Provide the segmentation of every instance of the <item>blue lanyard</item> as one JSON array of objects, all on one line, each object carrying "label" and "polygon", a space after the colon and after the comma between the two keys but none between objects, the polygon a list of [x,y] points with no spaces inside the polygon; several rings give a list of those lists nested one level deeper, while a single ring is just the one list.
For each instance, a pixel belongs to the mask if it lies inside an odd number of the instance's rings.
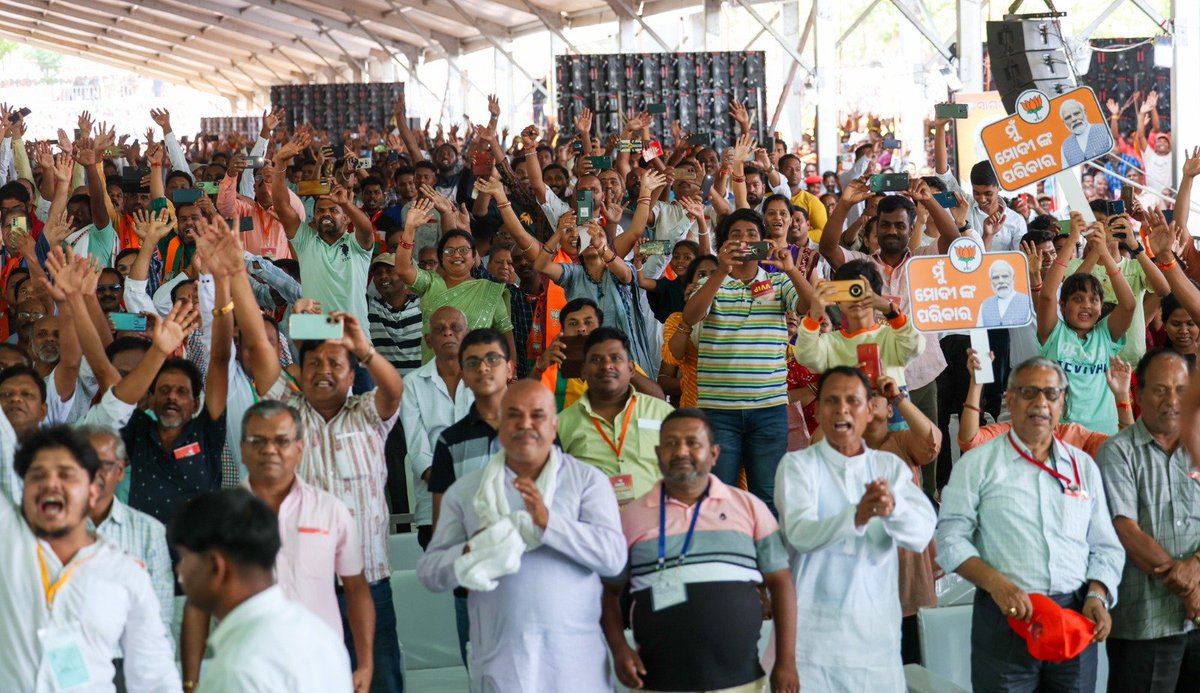
[{"label": "blue lanyard", "polygon": [[[711,482],[694,506],[694,512],[680,553],[677,559],[676,567],[682,565],[688,553],[703,501],[708,497],[711,486]],[[660,531],[658,539],[658,552],[657,571],[663,570],[665,565],[665,537],[666,507],[667,497],[664,484],[662,484],[660,502]]]}]

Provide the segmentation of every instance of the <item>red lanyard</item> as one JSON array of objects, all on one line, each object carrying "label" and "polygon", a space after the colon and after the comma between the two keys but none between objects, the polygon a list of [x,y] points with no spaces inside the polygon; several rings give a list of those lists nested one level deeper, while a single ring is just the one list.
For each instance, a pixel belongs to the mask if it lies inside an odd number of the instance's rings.
[{"label": "red lanyard", "polygon": [[595,417],[591,418],[592,423],[606,444],[611,448],[619,463],[621,460],[621,455],[636,401],[636,396],[631,394],[629,404],[624,419],[618,443],[615,446],[612,441],[602,429],[598,421]]},{"label": "red lanyard", "polygon": [[[1076,460],[1073,454],[1069,456],[1072,466],[1075,479],[1073,484],[1069,478],[1031,456],[1021,449],[1013,439],[1011,432],[1008,435],[1008,440],[1013,448],[1024,460],[1048,473],[1056,479],[1063,487],[1064,491],[1077,492],[1081,489],[1079,472]],[[1051,447],[1051,458],[1053,458],[1053,444]]]}]

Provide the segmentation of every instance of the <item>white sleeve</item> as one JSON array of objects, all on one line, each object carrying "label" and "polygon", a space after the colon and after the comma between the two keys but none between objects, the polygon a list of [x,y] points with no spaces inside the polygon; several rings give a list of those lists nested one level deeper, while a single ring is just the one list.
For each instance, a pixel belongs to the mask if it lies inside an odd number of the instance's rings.
[{"label": "white sleeve", "polygon": [[[245,197],[250,198],[254,198],[254,178],[253,171],[247,169],[243,171],[238,181],[237,193]],[[260,136],[256,141],[250,152],[250,156],[264,156],[268,145],[268,141]]]},{"label": "white sleeve", "polygon": [[124,302],[126,311],[133,313],[147,313],[159,315],[165,315],[165,313],[160,313],[147,291],[148,281],[129,278],[126,278],[124,286]]},{"label": "white sleeve", "polygon": [[559,198],[552,190],[546,187],[546,202],[541,204],[540,206],[546,216],[551,228],[555,228],[560,217],[571,210],[570,206]]},{"label": "white sleeve", "polygon": [[153,295],[153,306],[156,313],[160,316],[166,316],[170,311],[172,307],[171,293],[173,288],[177,285],[189,279],[185,272],[181,272],[174,277],[160,285]]},{"label": "white sleeve", "polygon": [[115,431],[120,431],[127,423],[136,409],[136,403],[127,403],[117,397],[112,388],[106,391],[97,404],[89,409],[79,420],[75,425],[82,426],[98,426]]},{"label": "white sleeve", "polygon": [[124,631],[120,639],[121,648],[124,655],[124,673],[129,691],[173,691],[183,689],[179,671],[176,667],[172,642],[161,617],[162,609],[151,582],[148,571],[136,567],[127,586],[131,597],[126,615]]},{"label": "white sleeve", "polygon": [[175,132],[165,134],[164,139],[168,155],[171,161],[172,169],[176,171],[181,171],[191,175],[191,171],[184,152],[174,133]]}]

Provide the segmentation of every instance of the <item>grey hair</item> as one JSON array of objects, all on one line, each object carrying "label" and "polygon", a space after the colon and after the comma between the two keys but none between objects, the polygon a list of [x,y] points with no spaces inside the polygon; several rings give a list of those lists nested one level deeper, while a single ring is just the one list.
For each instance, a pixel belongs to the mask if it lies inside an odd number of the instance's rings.
[{"label": "grey hair", "polygon": [[76,430],[88,438],[107,438],[114,441],[114,452],[117,459],[125,462],[129,461],[125,444],[120,434],[110,428],[94,424],[76,426]]},{"label": "grey hair", "polygon": [[261,400],[253,405],[245,412],[242,422],[243,427],[242,440],[245,440],[245,429],[251,418],[271,418],[287,412],[291,417],[296,435],[301,435],[301,420],[299,412],[294,408],[280,401],[279,400]]},{"label": "grey hair", "polygon": [[1086,117],[1086,110],[1083,104],[1079,101],[1075,99],[1068,99],[1060,105],[1059,113],[1060,117],[1065,110],[1070,106],[1074,106],[1080,109],[1085,111],[1085,119]]},{"label": "grey hair", "polygon": [[1064,388],[1069,388],[1069,382],[1066,373],[1060,364],[1050,359],[1040,356],[1028,359],[1016,366],[1010,373],[1007,385],[1007,389],[1011,391],[1015,389],[1020,375],[1023,371],[1035,368],[1046,368],[1054,370],[1057,374],[1060,382]]}]

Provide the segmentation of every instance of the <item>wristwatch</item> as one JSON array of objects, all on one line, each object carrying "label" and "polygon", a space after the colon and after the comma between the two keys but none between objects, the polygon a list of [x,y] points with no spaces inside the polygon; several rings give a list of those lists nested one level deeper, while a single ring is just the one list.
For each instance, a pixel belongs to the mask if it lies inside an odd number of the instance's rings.
[{"label": "wristwatch", "polygon": [[1145,251],[1145,247],[1140,243],[1139,243],[1136,248],[1130,249],[1130,258],[1135,259]]}]

